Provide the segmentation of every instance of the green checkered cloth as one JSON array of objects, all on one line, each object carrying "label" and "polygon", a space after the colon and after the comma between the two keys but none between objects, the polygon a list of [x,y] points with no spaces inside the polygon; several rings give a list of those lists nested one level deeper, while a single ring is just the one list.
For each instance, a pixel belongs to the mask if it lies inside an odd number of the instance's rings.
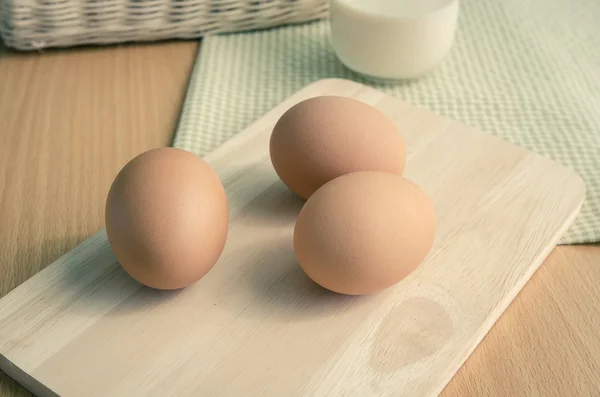
[{"label": "green checkered cloth", "polygon": [[451,55],[439,69],[421,80],[396,83],[374,83],[346,69],[337,59],[329,43],[329,29],[327,20],[254,32],[209,37],[204,39],[199,59],[194,71],[174,144],[202,156],[233,136],[267,111],[307,84],[323,78],[338,77],[350,79],[369,85],[416,105],[463,122],[558,161],[579,173],[587,183],[587,196],[580,214],[560,243],[600,242],[600,0],[510,0],[496,1],[462,0],[457,37]]}]

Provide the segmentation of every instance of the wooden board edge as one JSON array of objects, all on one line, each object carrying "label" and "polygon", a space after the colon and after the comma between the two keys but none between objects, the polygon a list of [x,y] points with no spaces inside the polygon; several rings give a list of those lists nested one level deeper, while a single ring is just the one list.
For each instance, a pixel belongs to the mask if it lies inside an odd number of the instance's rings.
[{"label": "wooden board edge", "polygon": [[431,395],[436,396],[440,394],[454,377],[480,344],[498,320],[506,311],[511,304],[544,262],[557,245],[561,238],[573,223],[580,211],[582,205],[585,199],[585,184],[580,176],[567,167],[562,166],[568,171],[575,175],[578,183],[583,187],[578,206],[574,208],[570,215],[566,218],[561,227],[555,234],[552,240],[539,254],[532,263],[526,274],[517,281],[511,290],[507,292],[504,300],[491,312],[486,320],[475,334],[476,338],[470,343],[465,345],[465,349],[457,357],[455,364],[448,367],[454,369],[448,370],[445,378],[440,383],[440,387]]},{"label": "wooden board edge", "polygon": [[41,383],[24,371],[2,354],[0,354],[0,370],[6,373],[11,378],[33,394],[38,397],[60,397],[59,395]]},{"label": "wooden board edge", "polygon": [[58,267],[68,262],[68,258],[81,252],[87,251],[87,249],[93,248],[92,245],[96,240],[100,240],[104,235],[104,239],[107,240],[104,227],[90,236],[49,264],[44,268],[34,274],[1,298],[0,299],[0,320],[3,319],[4,310],[6,305],[9,305],[9,300],[16,296],[30,284],[34,282],[36,278],[42,277],[47,274],[53,272]]}]

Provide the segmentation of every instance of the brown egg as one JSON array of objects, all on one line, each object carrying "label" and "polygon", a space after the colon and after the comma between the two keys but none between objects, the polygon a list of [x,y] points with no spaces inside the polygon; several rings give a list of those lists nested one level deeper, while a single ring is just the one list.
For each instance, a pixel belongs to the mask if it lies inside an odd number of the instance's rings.
[{"label": "brown egg", "polygon": [[109,241],[116,257],[127,272],[142,284],[159,289],[178,289],[190,285],[205,275],[215,264],[223,251],[228,230],[228,207],[224,188],[217,176],[206,162],[189,152],[173,148],[161,148],[145,152],[131,160],[118,174],[111,187],[107,198],[105,214],[106,229]]},{"label": "brown egg", "polygon": [[306,199],[320,187],[331,180],[345,174],[361,171],[383,171],[402,175],[406,164],[406,152],[404,140],[391,120],[376,108],[354,99],[335,96],[320,96],[303,101],[290,108],[279,120],[273,130],[270,142],[270,157],[275,170],[282,181],[292,190]]},{"label": "brown egg", "polygon": [[425,258],[433,243],[435,231],[435,213],[433,205],[424,192],[415,184],[399,175],[379,172],[359,172],[345,175],[327,183],[310,197],[299,214],[294,232],[294,247],[297,259],[306,274],[318,284],[335,292],[352,295],[372,294],[394,285],[412,272]]}]

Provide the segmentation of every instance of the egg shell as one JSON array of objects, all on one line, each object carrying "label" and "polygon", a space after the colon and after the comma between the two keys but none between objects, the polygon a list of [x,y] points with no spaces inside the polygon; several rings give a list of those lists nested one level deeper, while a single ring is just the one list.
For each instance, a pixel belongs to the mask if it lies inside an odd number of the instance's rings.
[{"label": "egg shell", "polygon": [[425,193],[414,183],[398,175],[379,172],[359,172],[342,176],[327,183],[310,197],[299,214],[294,231],[294,251],[301,267],[312,280],[331,291],[352,295],[372,294],[394,285],[414,271],[427,255],[434,241],[436,219],[433,204]]},{"label": "egg shell", "polygon": [[335,96],[319,96],[298,103],[285,112],[275,125],[270,140],[270,157],[275,170],[282,181],[292,190],[304,198],[308,198],[320,187],[331,180],[345,174],[361,171],[383,171],[402,175],[406,164],[406,149],[404,140],[393,122],[378,109],[363,102],[351,98]]},{"label": "egg shell", "polygon": [[215,264],[223,251],[228,230],[228,211],[227,200],[222,183],[209,165],[200,158],[186,151],[173,148],[161,148],[145,152],[131,160],[117,175],[108,194],[105,213],[106,230],[113,252],[125,270],[134,278],[147,286],[159,289],[179,289],[190,285],[205,275]]}]

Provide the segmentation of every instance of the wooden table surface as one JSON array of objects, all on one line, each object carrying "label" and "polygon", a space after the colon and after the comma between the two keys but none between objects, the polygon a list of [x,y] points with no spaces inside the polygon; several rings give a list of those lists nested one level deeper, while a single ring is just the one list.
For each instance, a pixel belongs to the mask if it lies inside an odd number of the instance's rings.
[{"label": "wooden table surface", "polygon": [[[116,173],[133,156],[150,148],[169,145],[175,128],[198,47],[195,42],[168,42],[159,44],[117,46],[66,50],[55,50],[22,54],[0,49],[0,297],[104,226],[103,213],[105,196]],[[599,396],[600,390],[600,245],[557,247],[443,392],[444,396]],[[27,391],[0,372],[0,397],[27,396]]]}]

